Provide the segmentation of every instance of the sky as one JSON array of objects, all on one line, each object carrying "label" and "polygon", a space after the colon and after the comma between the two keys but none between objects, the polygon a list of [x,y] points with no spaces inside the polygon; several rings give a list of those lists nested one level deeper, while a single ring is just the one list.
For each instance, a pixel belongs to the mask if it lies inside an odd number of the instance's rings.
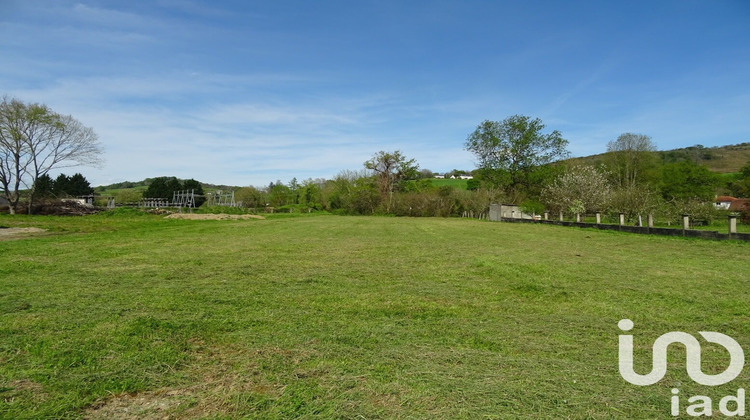
[{"label": "sky", "polygon": [[713,146],[750,142],[750,1],[661,1],[318,0],[205,0],[106,1],[102,0],[0,0],[0,95],[44,104],[93,128],[103,146],[105,163],[99,168],[80,167],[63,169],[68,174],[81,171],[94,186],[161,176],[192,178],[211,184],[264,186],[271,182],[334,177],[343,170],[359,170],[376,152],[399,150],[424,168],[440,173],[454,169],[474,170],[477,160],[463,148],[467,137],[484,120],[500,121],[516,114],[542,119],[547,131],[560,130],[573,157],[603,153],[608,142],[627,132],[649,135],[660,150],[696,145]]}]

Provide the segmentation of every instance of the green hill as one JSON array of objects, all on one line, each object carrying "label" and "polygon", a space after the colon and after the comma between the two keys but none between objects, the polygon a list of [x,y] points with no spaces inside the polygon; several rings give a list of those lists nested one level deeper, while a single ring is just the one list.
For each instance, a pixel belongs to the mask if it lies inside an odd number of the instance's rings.
[{"label": "green hill", "polygon": [[[706,147],[699,145],[657,152],[664,163],[669,163],[686,160],[691,160],[699,164],[707,166],[709,170],[719,173],[736,173],[745,165],[750,161],[750,143],[741,143],[740,144],[712,147]],[[575,162],[587,164],[594,164],[601,163],[606,155],[606,153],[568,159],[568,162]]]}]

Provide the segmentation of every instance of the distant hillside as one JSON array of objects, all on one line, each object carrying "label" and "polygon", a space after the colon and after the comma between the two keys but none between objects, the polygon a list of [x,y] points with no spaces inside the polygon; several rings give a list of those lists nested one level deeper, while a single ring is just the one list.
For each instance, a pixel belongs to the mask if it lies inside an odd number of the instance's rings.
[{"label": "distant hillside", "polygon": [[[715,147],[706,147],[699,145],[683,148],[657,152],[664,163],[669,163],[686,160],[691,160],[699,164],[705,165],[712,171],[719,173],[733,173],[737,172],[750,161],[750,143],[740,143],[740,144]],[[568,159],[569,162],[578,162],[588,164],[595,164],[603,162],[606,153],[588,156]]]},{"label": "distant hillside", "polygon": [[[101,186],[95,187],[96,192],[99,193],[131,189],[143,191],[149,186],[154,178],[147,178],[143,180],[134,182],[127,181]],[[241,187],[236,186],[218,185],[200,182],[204,190],[212,191],[215,190],[235,190]],[[177,178],[181,181],[185,181],[186,180]]]}]

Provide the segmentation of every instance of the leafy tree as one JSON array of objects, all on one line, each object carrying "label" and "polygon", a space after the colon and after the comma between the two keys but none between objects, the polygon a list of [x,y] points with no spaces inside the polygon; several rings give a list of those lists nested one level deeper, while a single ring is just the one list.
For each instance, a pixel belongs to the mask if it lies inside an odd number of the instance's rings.
[{"label": "leafy tree", "polygon": [[420,178],[421,179],[404,181],[400,184],[399,189],[400,192],[425,192],[433,190],[435,188],[430,179]]},{"label": "leafy tree", "polygon": [[289,187],[279,180],[275,183],[271,182],[268,188],[268,200],[270,205],[274,207],[280,207],[289,204],[294,204],[294,194]]},{"label": "leafy tree", "polygon": [[241,203],[242,206],[248,208],[256,208],[265,207],[267,202],[263,192],[254,187],[251,186],[238,189],[235,193],[235,198],[236,202]]},{"label": "leafy tree", "polygon": [[546,207],[540,202],[536,200],[525,200],[520,207],[522,212],[527,214],[536,215],[543,213]]},{"label": "leafy tree", "polygon": [[45,105],[37,104],[27,104],[19,100],[5,97],[0,104],[0,179],[6,200],[9,202],[11,215],[16,213],[20,197],[19,190],[22,185],[28,188],[28,209],[30,213],[36,193],[36,180],[54,168],[84,165],[96,165],[100,163],[102,151],[98,142],[98,138],[92,129],[85,126],[71,116],[62,115],[54,112]]},{"label": "leafy tree", "polygon": [[740,169],[739,175],[737,179],[731,182],[730,187],[731,194],[737,197],[741,197],[746,198],[750,197],[750,161],[744,167]]},{"label": "leafy tree", "polygon": [[422,169],[419,171],[418,178],[434,178],[436,174],[430,170],[428,169]]},{"label": "leafy tree", "polygon": [[[545,127],[541,120],[519,115],[514,115],[500,122],[485,120],[468,137],[464,147],[479,159],[479,168],[483,170],[483,179],[497,183],[501,182],[505,178],[508,182],[508,186],[512,189],[527,188],[530,183],[530,173],[537,167],[566,157],[570,154],[566,149],[568,141],[564,139],[559,131],[555,130],[547,134],[542,133]],[[501,176],[491,176],[490,172],[500,171]]]},{"label": "leafy tree", "polygon": [[320,210],[322,207],[322,188],[325,184],[325,180],[320,179],[318,180],[309,179],[302,182],[300,197],[300,203],[312,208]]},{"label": "leafy tree", "polygon": [[337,175],[334,179],[327,182],[321,194],[324,202],[324,208],[338,213],[355,214],[373,214],[381,203],[381,198],[375,178],[364,170],[359,172],[355,171],[343,171]]},{"label": "leafy tree", "polygon": [[290,195],[291,199],[289,204],[300,204],[300,191],[301,187],[295,176],[289,183],[289,187]]},{"label": "leafy tree", "polygon": [[614,183],[620,187],[628,188],[646,183],[654,178],[657,167],[657,156],[655,152],[656,148],[649,136],[641,134],[624,133],[615,140],[608,143],[607,148],[606,165],[613,178]]},{"label": "leafy tree", "polygon": [[478,179],[475,178],[467,180],[467,190],[471,191],[475,191],[478,190],[481,185],[481,181]]},{"label": "leafy tree", "polygon": [[719,181],[718,176],[703,165],[699,165],[691,160],[687,160],[675,163],[667,164],[662,167],[662,180],[661,189],[663,197],[668,200],[675,199],[681,200],[696,199],[702,201],[710,201],[714,197],[714,193]]},{"label": "leafy tree", "polygon": [[479,182],[493,187],[504,188],[508,187],[511,183],[511,178],[509,173],[502,169],[483,168],[479,168],[474,171],[475,179],[481,181]]},{"label": "leafy tree", "polygon": [[405,180],[416,179],[418,175],[419,166],[414,159],[407,159],[399,150],[392,152],[381,151],[377,153],[369,160],[364,163],[365,168],[374,172],[378,185],[381,196],[387,204],[385,212],[389,212],[393,193],[397,184]]}]

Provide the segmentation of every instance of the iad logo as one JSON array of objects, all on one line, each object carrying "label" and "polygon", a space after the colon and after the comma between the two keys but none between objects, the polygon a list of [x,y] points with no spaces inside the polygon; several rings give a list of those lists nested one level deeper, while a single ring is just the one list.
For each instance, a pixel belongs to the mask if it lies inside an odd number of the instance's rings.
[{"label": "iad logo", "polygon": [[[722,385],[733,380],[742,372],[744,365],[744,353],[742,348],[732,337],[716,332],[698,332],[707,342],[721,345],[729,352],[730,358],[729,366],[721,373],[713,375],[703,373],[701,366],[701,346],[699,342],[694,336],[684,332],[668,332],[657,338],[653,345],[652,360],[652,370],[648,374],[642,375],[635,372],[633,368],[633,335],[619,335],[619,370],[622,377],[631,384],[642,386],[652,385],[660,380],[665,376],[667,368],[667,350],[670,344],[677,343],[682,344],[686,350],[686,369],[690,378],[701,385],[712,386]],[[745,416],[745,389],[739,388],[736,396],[730,395],[721,399],[718,410],[723,414],[729,416]],[[694,404],[687,407],[686,413],[691,416],[711,416],[713,412],[711,399],[706,396],[693,396],[687,401]],[[671,401],[671,414],[675,416],[680,415],[678,391],[675,387]],[[633,329],[635,323],[628,319],[621,319],[617,326],[623,331],[629,331]],[[728,409],[729,403],[733,403],[737,406],[735,410]]]},{"label": "iad logo", "polygon": [[[652,371],[645,375],[636,374],[633,369],[633,335],[619,335],[619,369],[623,378],[632,384],[642,386],[652,385],[662,379],[666,373],[667,365],[667,349],[670,344],[677,343],[684,344],[686,351],[686,364],[687,372],[692,380],[702,385],[711,386],[721,385],[729,382],[737,377],[741,373],[744,366],[744,353],[742,348],[732,337],[716,332],[698,332],[707,342],[719,344],[729,351],[730,357],[729,367],[722,373],[714,375],[703,374],[701,367],[701,346],[697,339],[692,335],[682,332],[668,332],[657,338],[653,345]],[[635,324],[628,319],[619,320],[618,327],[624,331],[631,331]]]}]

